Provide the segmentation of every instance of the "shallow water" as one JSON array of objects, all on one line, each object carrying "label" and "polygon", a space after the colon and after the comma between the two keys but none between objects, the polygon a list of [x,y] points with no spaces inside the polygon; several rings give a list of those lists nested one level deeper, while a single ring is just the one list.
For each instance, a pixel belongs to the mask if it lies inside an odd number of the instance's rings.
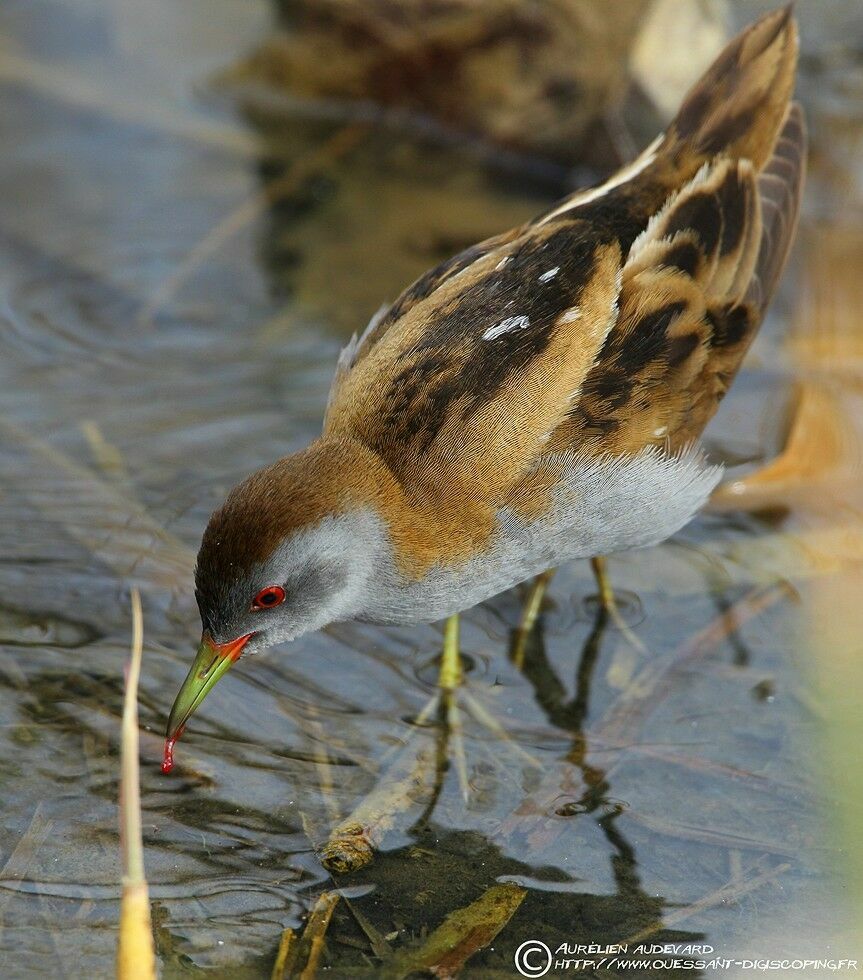
[{"label": "shallow water", "polygon": [[[297,927],[319,893],[334,884],[314,853],[334,822],[350,813],[397,756],[429,755],[425,784],[399,801],[381,854],[369,867],[336,883],[347,890],[330,926],[327,959],[337,977],[377,972],[362,917],[397,951],[502,879],[525,886],[525,902],[490,948],[471,959],[470,975],[513,976],[512,953],[521,942],[704,941],[731,958],[777,943],[787,955],[826,955],[810,928],[815,908],[830,910],[840,890],[841,847],[827,821],[840,789],[821,781],[823,705],[812,695],[804,645],[813,569],[766,545],[807,526],[804,511],[706,514],[660,549],[611,559],[610,571],[634,640],[598,612],[587,563],[562,570],[522,670],[508,657],[520,596],[506,593],[466,615],[462,633],[468,693],[509,732],[502,740],[462,704],[470,796],[465,802],[441,725],[410,726],[433,693],[440,628],[390,629],[345,624],[240,664],[200,709],[178,749],[174,776],[158,772],[166,712],[187,669],[198,628],[190,573],[201,528],[227,488],[250,471],[316,436],[337,351],[378,305],[440,257],[532,215],[557,193],[548,180],[483,163],[473,148],[425,143],[408,134],[304,119],[251,125],[209,78],[265,35],[270,17],[264,4],[218,0],[139,5],[93,0],[30,0],[0,9],[0,343],[0,947],[3,977],[112,975],[118,913],[117,755],[131,583],[144,594],[146,641],[140,699],[144,844],[163,975],[268,976],[283,927]],[[850,5],[835,4],[835,21],[801,3],[805,55],[801,88],[810,105],[817,152],[806,229],[859,214],[863,30]],[[794,364],[783,352],[813,237],[804,234],[790,275],[745,369],[707,436],[711,450],[741,472],[778,451]],[[758,3],[734,11],[741,23]]]}]

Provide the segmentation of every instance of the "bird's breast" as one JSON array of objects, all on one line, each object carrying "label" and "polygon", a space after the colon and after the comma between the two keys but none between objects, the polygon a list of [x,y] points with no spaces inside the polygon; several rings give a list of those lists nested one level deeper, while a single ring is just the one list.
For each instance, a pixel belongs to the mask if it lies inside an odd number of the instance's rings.
[{"label": "bird's breast", "polygon": [[538,514],[522,507],[506,506],[497,509],[488,537],[472,549],[464,547],[458,557],[437,559],[418,578],[404,575],[392,550],[383,556],[362,618],[372,621],[405,624],[436,621],[473,606],[541,572],[575,559],[604,555],[659,543],[682,528],[705,502],[721,476],[721,467],[708,465],[696,449],[672,456],[652,447],[630,457],[590,458],[563,455],[557,462],[549,505]]}]

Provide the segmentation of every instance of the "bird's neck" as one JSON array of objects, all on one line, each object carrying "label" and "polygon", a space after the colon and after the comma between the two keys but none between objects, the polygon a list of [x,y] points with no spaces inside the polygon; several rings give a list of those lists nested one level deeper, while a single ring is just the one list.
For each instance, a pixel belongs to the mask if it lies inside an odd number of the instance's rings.
[{"label": "bird's neck", "polygon": [[398,572],[408,579],[421,579],[432,566],[441,563],[452,564],[482,548],[493,533],[495,519],[493,509],[445,485],[435,487],[426,482],[422,495],[403,485],[381,457],[374,450],[355,439],[323,437],[303,452],[308,465],[321,472],[315,481],[317,486],[327,486],[327,493],[336,493],[346,505],[354,508],[367,506],[376,512],[389,539],[386,543]]}]

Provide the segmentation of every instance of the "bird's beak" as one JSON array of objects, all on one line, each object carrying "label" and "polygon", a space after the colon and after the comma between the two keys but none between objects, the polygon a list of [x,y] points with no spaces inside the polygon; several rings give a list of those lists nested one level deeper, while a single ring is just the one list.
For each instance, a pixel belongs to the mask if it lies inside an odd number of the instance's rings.
[{"label": "bird's beak", "polygon": [[215,644],[208,633],[204,632],[192,666],[175,699],[167,725],[165,757],[162,771],[169,772],[173,764],[172,757],[173,745],[183,732],[186,723],[218,681],[239,657],[246,644],[254,634],[250,633],[223,644]]}]

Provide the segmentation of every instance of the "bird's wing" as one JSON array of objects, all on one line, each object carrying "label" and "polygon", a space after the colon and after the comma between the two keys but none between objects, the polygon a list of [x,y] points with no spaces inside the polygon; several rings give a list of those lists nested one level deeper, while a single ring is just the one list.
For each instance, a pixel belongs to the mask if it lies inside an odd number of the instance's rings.
[{"label": "bird's wing", "polygon": [[550,433],[561,423],[616,318],[621,265],[620,246],[612,231],[599,232],[586,222],[568,219],[526,227],[468,251],[412,286],[363,341],[337,384],[325,421],[325,432],[351,435],[375,449],[397,473],[413,486],[474,487],[484,495],[493,494],[532,466]]},{"label": "bird's wing", "polygon": [[792,103],[785,123],[770,159],[759,175],[758,187],[762,216],[762,237],[757,261],[746,299],[763,313],[771,300],[785,264],[794,236],[798,220],[806,171],[807,137],[804,112],[799,103]]},{"label": "bird's wing", "polygon": [[632,452],[652,444],[679,449],[699,435],[726,392],[756,332],[783,267],[796,227],[805,166],[806,137],[801,107],[792,104],[771,155],[759,174],[750,160],[721,157],[705,168],[660,210],[631,248],[624,262],[618,321],[610,333],[566,421],[552,434],[548,448],[555,452],[578,450],[615,454]]},{"label": "bird's wing", "polygon": [[599,187],[571,196],[528,225],[469,249],[421,278],[343,356],[325,422],[325,433],[353,436],[378,452],[404,484],[422,493],[443,489],[497,499],[550,453],[592,452],[627,453],[655,443],[676,447],[698,435],[727,388],[753,336],[783,265],[796,221],[805,150],[801,113],[788,107],[796,63],[797,33],[789,8],[769,14],[735,38],[690,93],[667,133],[632,165]]},{"label": "bird's wing", "polygon": [[361,334],[355,333],[340,353],[328,396],[327,415],[342,397],[341,392],[343,384],[352,370],[378,343],[394,325],[398,324],[419,303],[429,298],[433,292],[447,280],[453,278],[480,258],[518,234],[517,228],[508,234],[499,235],[472,246],[433,267],[403,291],[392,304],[384,304],[374,314]]}]

